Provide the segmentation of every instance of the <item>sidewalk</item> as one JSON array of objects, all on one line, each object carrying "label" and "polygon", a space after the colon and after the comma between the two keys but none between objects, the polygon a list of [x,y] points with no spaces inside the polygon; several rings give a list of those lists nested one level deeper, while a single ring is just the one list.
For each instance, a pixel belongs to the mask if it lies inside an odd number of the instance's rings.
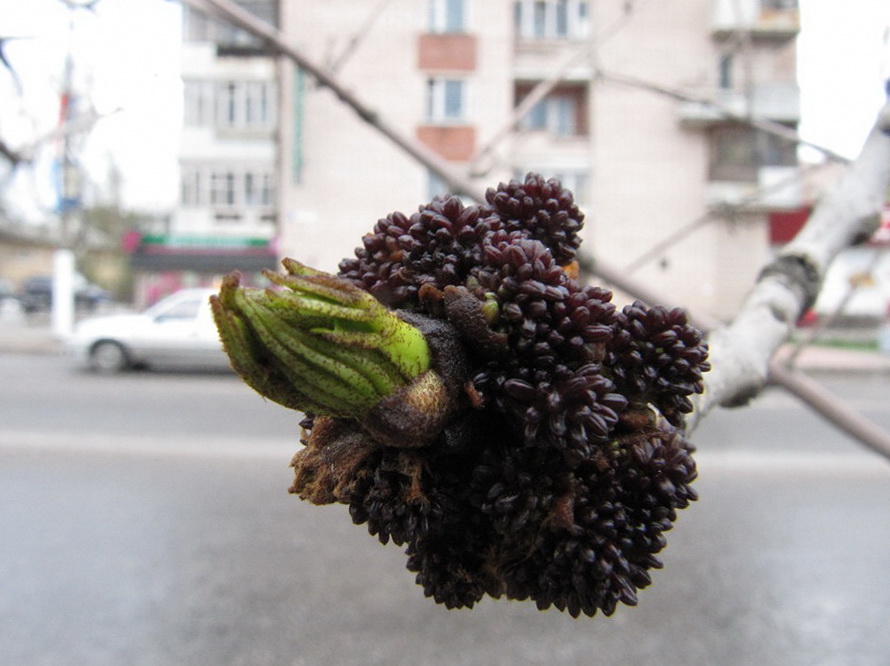
[{"label": "sidewalk", "polygon": [[[890,374],[890,354],[881,353],[877,351],[867,351],[825,346],[813,345],[804,349],[797,358],[794,365],[796,369],[806,372],[857,373]],[[786,345],[779,350],[776,356],[780,359],[787,358],[793,351],[793,345]]]},{"label": "sidewalk", "polygon": [[[795,367],[801,371],[823,373],[857,373],[890,374],[890,355],[877,352],[822,346],[809,346],[798,356]],[[61,354],[63,350],[62,341],[55,336],[50,329],[48,321],[33,318],[14,321],[0,320],[0,354],[8,353],[23,354]],[[794,349],[789,345],[782,348],[778,353],[782,357],[787,357]]]},{"label": "sidewalk", "polygon": [[63,343],[52,332],[48,322],[40,320],[18,319],[8,320],[0,319],[0,353],[35,354],[60,354],[63,349]]}]

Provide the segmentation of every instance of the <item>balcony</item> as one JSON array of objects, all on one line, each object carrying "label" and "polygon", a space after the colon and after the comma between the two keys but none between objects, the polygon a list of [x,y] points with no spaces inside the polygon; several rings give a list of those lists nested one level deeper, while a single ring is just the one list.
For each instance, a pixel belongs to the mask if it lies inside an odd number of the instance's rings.
[{"label": "balcony", "polygon": [[795,38],[800,30],[800,18],[797,0],[715,0],[712,29],[713,36],[718,39],[725,39],[737,32],[748,32],[754,40],[784,42]]},{"label": "balcony", "polygon": [[476,139],[476,131],[473,126],[460,124],[458,125],[421,125],[416,128],[416,136],[418,141],[444,159],[450,161],[465,162],[471,159],[475,151]]},{"label": "balcony", "polygon": [[557,136],[545,131],[526,131],[514,134],[509,153],[509,159],[513,164],[526,166],[542,172],[563,171],[588,171],[590,167],[590,142],[588,136]]},{"label": "balcony", "polygon": [[705,127],[724,122],[728,119],[751,116],[789,124],[796,124],[800,118],[800,90],[794,82],[770,82],[755,85],[749,100],[743,92],[737,90],[723,89],[708,92],[697,92],[696,95],[713,99],[713,104],[697,102],[681,102],[679,110],[680,121],[683,125],[690,128]]},{"label": "balcony", "polygon": [[426,33],[420,35],[418,39],[418,69],[425,71],[471,72],[476,69],[477,53],[477,40],[475,36],[461,33]]},{"label": "balcony", "polygon": [[[513,78],[522,81],[532,81],[546,78],[565,66],[567,56],[572,53],[573,43],[562,41],[530,41],[516,43],[513,60]],[[588,58],[575,58],[574,62],[570,67],[563,71],[563,80],[578,82],[589,82],[594,75],[594,71]]]},{"label": "balcony", "polygon": [[[216,57],[243,57],[262,56],[271,57],[275,54],[263,40],[223,20],[210,16],[201,10],[185,7],[183,15],[183,41],[188,42],[210,42],[216,45]],[[256,18],[272,26],[278,26],[278,10],[276,0],[236,0],[235,4],[252,14]]]},{"label": "balcony", "polygon": [[742,205],[751,210],[773,211],[780,210],[798,210],[804,203],[802,186],[798,167],[785,166],[764,166],[757,169],[757,182],[744,182],[710,181],[707,187],[707,200],[709,205]]}]

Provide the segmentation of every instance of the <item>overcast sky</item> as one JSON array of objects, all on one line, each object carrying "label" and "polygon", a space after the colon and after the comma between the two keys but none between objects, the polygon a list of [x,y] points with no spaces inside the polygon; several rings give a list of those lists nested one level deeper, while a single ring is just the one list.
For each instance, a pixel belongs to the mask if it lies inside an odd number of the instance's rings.
[{"label": "overcast sky", "polygon": [[[127,206],[142,208],[164,208],[174,204],[177,188],[177,153],[182,110],[180,77],[181,11],[179,4],[162,0],[101,0],[93,11],[82,9],[71,12],[61,0],[0,0],[0,35],[24,37],[7,43],[3,51],[23,82],[21,97],[17,96],[12,79],[7,70],[0,70],[0,135],[14,146],[52,130],[58,120],[59,96],[68,46],[75,58],[75,86],[90,90],[92,102],[103,118],[97,122],[83,150],[88,168],[100,178],[112,160],[123,172],[123,193]],[[49,187],[50,173],[38,173],[35,178],[22,179],[21,188],[36,188],[46,201],[52,200],[44,189]]]},{"label": "overcast sky", "polygon": [[888,33],[890,26],[890,0],[801,0],[801,31],[798,43],[798,77],[801,90],[802,117],[799,129],[804,138],[852,158],[857,155],[884,100],[884,82],[890,75],[890,47]]},{"label": "overcast sky", "polygon": [[[77,57],[78,79],[90,88],[97,111],[108,115],[98,123],[89,138],[88,162],[95,175],[112,160],[123,170],[125,204],[139,208],[163,208],[174,204],[176,193],[176,154],[181,113],[181,88],[178,74],[181,21],[179,4],[163,0],[100,0],[95,11],[79,10],[73,13],[75,31],[68,30],[72,15],[61,0],[0,0],[0,35],[29,37],[7,43],[4,52],[24,83],[22,97],[18,97],[10,72],[0,68],[0,135],[12,146],[51,130],[56,122],[60,81],[68,45]],[[857,154],[883,100],[883,80],[890,75],[887,27],[890,23],[890,0],[801,0],[802,27],[798,55],[802,102],[802,136],[851,158]],[[38,174],[22,184],[22,191],[48,189],[49,174]]]}]

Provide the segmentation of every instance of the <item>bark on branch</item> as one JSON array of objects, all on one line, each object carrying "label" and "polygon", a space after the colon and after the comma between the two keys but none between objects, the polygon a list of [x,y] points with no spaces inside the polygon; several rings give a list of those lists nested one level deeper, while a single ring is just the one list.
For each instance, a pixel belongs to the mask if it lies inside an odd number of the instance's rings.
[{"label": "bark on branch", "polygon": [[762,389],[770,374],[770,361],[781,344],[787,340],[800,316],[815,300],[830,263],[841,250],[869,238],[877,228],[890,178],[890,102],[882,110],[859,156],[849,167],[839,183],[819,202],[804,228],[763,271],[733,322],[712,332],[710,341],[713,370],[706,376],[706,390],[697,402],[696,410],[689,422],[690,429],[716,406],[736,406],[745,404]]}]

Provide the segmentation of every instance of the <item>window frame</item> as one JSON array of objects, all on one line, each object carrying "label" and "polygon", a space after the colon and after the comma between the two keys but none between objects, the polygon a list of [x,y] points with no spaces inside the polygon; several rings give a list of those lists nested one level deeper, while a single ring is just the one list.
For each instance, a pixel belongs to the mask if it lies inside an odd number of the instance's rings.
[{"label": "window frame", "polygon": [[273,167],[242,167],[227,164],[207,165],[193,164],[182,166],[180,172],[180,204],[185,208],[205,208],[226,209],[241,208],[253,210],[273,209],[276,203],[276,187]]},{"label": "window frame", "polygon": [[461,34],[467,32],[468,6],[468,0],[429,0],[429,7],[427,27],[430,33],[439,34]]},{"label": "window frame", "polygon": [[[449,76],[436,76],[427,78],[426,120],[429,124],[438,125],[453,125],[466,123],[468,114],[468,81],[464,78]],[[449,108],[454,100],[449,101],[449,90],[459,93],[456,112]]]},{"label": "window frame", "polygon": [[589,0],[514,0],[514,27],[517,39],[534,41],[581,40],[588,38],[591,32]]},{"label": "window frame", "polygon": [[184,80],[184,125],[188,127],[213,127],[220,130],[270,131],[274,129],[277,122],[277,83],[273,80],[257,78],[241,79],[193,79]]},{"label": "window frame", "polygon": [[798,167],[797,147],[775,135],[738,123],[727,123],[713,126],[709,132],[709,153],[708,176],[710,182],[758,183],[760,169],[767,167]]},{"label": "window frame", "polygon": [[[566,85],[556,87],[541,100],[536,103],[520,123],[520,128],[524,130],[547,132],[555,137],[566,138],[585,136],[587,132],[588,91],[584,85]],[[517,85],[517,104],[522,102],[520,89]],[[533,86],[525,94],[529,94]]]}]

